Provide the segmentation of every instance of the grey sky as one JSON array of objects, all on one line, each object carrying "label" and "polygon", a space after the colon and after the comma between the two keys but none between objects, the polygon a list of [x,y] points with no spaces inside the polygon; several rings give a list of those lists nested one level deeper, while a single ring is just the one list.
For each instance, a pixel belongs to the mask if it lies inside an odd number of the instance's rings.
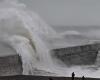
[{"label": "grey sky", "polygon": [[89,25],[100,25],[100,0],[22,0],[26,2],[24,3],[27,3],[29,7],[39,14],[47,23],[52,25],[59,26],[57,25],[62,26],[76,25],[77,26],[84,25],[88,26]]}]

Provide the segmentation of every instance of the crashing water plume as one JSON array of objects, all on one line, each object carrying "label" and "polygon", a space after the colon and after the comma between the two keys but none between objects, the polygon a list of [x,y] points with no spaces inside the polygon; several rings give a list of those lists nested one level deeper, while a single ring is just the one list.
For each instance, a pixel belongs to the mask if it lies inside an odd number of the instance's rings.
[{"label": "crashing water plume", "polygon": [[15,1],[9,0],[4,0],[6,1],[1,1],[0,10],[1,15],[0,16],[0,33],[2,33],[2,36],[1,35],[0,37],[2,37],[2,40],[4,42],[8,44],[14,48],[16,52],[17,53],[21,56],[23,65],[23,74],[30,74],[28,73],[29,71],[32,75],[32,73],[36,67],[40,65],[41,66],[45,65],[46,66],[49,62],[50,64],[49,66],[48,64],[48,68],[51,64],[53,64],[50,56],[48,47],[47,47],[45,42],[48,40],[44,40],[44,38],[48,38],[48,36],[52,37],[52,36],[56,35],[56,32],[49,27],[47,27],[48,25],[43,22],[39,17],[38,15],[30,11],[26,10],[24,5],[23,6],[20,4],[16,3],[16,0]]},{"label": "crashing water plume", "polygon": [[[78,75],[77,76],[85,75],[86,76],[99,77],[99,75],[95,75],[96,73],[100,73],[100,70],[96,71],[95,70],[93,74],[91,70],[85,69],[83,71],[84,66],[76,66],[68,67],[58,61],[54,60],[54,56],[53,58],[50,53],[50,49],[52,48],[50,41],[52,38],[56,38],[58,41],[58,38],[62,40],[63,38],[61,35],[64,35],[66,34],[59,34],[57,33],[42,20],[41,20],[37,14],[31,11],[27,10],[27,8],[25,4],[20,3],[19,4],[17,0],[0,0],[0,34],[3,34],[1,35],[0,36],[0,41],[5,43],[12,47],[16,52],[16,53],[20,55],[22,60],[23,74],[26,75],[34,75],[34,70],[36,69],[45,71],[53,73],[57,74],[55,75],[58,76],[70,76],[71,72],[75,71],[74,72]],[[67,32],[68,35],[73,32],[75,33],[77,32],[72,31],[71,32]],[[77,35],[79,35],[79,34],[75,34]],[[41,75],[43,75],[42,73]],[[57,62],[59,63],[56,63]]]}]

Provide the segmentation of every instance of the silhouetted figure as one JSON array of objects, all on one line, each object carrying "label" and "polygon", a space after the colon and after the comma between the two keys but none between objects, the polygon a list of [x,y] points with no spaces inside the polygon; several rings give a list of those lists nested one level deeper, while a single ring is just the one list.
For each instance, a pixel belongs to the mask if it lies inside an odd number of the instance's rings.
[{"label": "silhouetted figure", "polygon": [[86,77],[82,76],[82,80],[85,80],[85,78]]},{"label": "silhouetted figure", "polygon": [[72,80],[74,80],[75,75],[73,71],[72,76]]}]

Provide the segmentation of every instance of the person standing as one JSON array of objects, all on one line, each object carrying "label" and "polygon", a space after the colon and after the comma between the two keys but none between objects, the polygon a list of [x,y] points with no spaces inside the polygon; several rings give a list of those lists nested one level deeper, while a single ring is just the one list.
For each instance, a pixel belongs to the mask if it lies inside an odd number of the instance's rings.
[{"label": "person standing", "polygon": [[85,80],[85,78],[86,77],[82,76],[82,80]]},{"label": "person standing", "polygon": [[73,71],[72,76],[72,80],[74,80],[75,74]]}]

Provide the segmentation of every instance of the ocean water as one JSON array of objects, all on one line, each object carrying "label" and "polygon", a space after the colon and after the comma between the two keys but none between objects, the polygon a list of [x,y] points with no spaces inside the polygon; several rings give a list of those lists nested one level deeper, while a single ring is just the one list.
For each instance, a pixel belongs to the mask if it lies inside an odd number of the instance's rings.
[{"label": "ocean water", "polygon": [[[73,72],[75,72],[76,76],[81,77],[79,76],[94,77],[99,77],[100,79],[99,73],[100,75],[100,70],[99,66],[95,65],[95,64],[90,66],[90,65],[83,66],[83,65],[78,66],[74,66],[68,67],[67,66],[63,64],[58,62],[59,61],[55,61],[54,62],[55,58],[51,56],[50,50],[54,48],[58,48],[67,47],[71,45],[83,44],[87,44],[89,40],[98,41],[100,40],[100,37],[99,32],[100,34],[99,26],[95,27],[89,26],[90,27],[83,26],[77,27],[71,26],[73,27],[62,27],[55,26],[57,27],[51,27],[46,24],[37,14],[32,11],[29,11],[26,6],[27,5],[17,2],[17,0],[5,0],[0,2],[0,43],[4,43],[10,46],[14,51],[14,53],[15,53],[21,56],[22,61],[23,73],[25,75],[35,75],[34,71],[35,72],[41,71],[41,74],[39,73],[41,75],[45,75],[45,72],[48,72],[48,76],[50,72],[50,74],[54,74],[54,76],[71,76],[69,75]],[[98,54],[97,59],[97,64],[99,64],[100,60],[100,54]],[[96,71],[94,68],[97,68]],[[80,40],[80,42],[78,41],[76,40]],[[11,50],[10,48],[9,53]],[[76,35],[77,37],[77,38],[75,37]],[[93,68],[89,68],[92,67],[94,67]],[[11,53],[13,53],[12,51]]]}]

